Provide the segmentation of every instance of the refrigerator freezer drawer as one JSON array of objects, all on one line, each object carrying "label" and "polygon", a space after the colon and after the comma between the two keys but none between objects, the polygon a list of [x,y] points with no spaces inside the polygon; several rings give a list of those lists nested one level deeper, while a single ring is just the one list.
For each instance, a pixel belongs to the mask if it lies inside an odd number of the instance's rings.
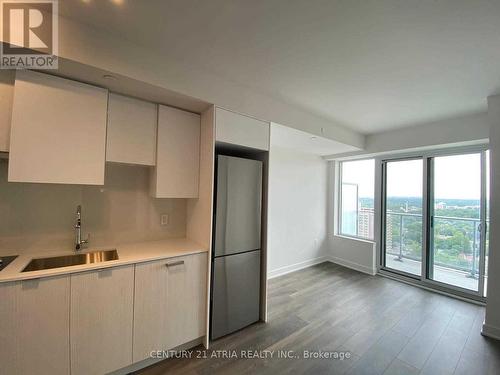
[{"label": "refrigerator freezer drawer", "polygon": [[259,320],[260,290],[260,250],[222,257],[214,258],[214,275],[213,284],[211,338],[215,339],[240,329]]}]

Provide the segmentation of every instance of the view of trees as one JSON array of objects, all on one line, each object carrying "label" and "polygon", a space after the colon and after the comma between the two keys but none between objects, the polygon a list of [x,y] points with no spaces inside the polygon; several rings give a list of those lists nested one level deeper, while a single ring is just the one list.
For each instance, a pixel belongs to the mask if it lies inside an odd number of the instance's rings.
[{"label": "view of trees", "polygon": [[[478,229],[480,212],[480,200],[435,199],[433,242],[435,264],[466,270],[470,272],[473,262],[474,249],[476,258],[479,256],[479,233]],[[413,197],[388,197],[386,204],[387,208],[387,226],[388,230],[387,241],[388,252],[397,256],[401,253],[405,257],[421,261],[422,245],[422,199]],[[373,199],[360,198],[361,207],[373,208]]]}]

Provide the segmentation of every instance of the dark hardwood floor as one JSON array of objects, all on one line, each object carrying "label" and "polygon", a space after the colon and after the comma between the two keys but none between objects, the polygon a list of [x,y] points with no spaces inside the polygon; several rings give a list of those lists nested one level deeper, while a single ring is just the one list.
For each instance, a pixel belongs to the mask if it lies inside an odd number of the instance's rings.
[{"label": "dark hardwood floor", "polygon": [[[485,338],[479,334],[484,316],[484,308],[378,276],[370,276],[330,263],[325,263],[270,280],[269,285],[269,320],[268,324],[258,323],[214,342],[208,351],[198,348],[208,359],[168,359],[139,372],[143,375],[164,374],[333,374],[500,374],[500,342]],[[326,352],[349,353],[349,359],[304,359],[304,351],[321,351]],[[273,358],[259,359],[241,359],[242,351],[264,351],[261,356],[273,354]],[[278,358],[279,351],[293,351],[292,358]],[[222,358],[223,353],[236,354],[238,358]]]}]

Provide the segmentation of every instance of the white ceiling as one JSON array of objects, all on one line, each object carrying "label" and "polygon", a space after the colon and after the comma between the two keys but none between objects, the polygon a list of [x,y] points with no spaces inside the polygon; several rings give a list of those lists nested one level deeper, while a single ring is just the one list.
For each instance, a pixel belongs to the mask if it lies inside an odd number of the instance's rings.
[{"label": "white ceiling", "polygon": [[344,153],[358,150],[360,149],[329,139],[313,135],[309,133],[274,123],[271,123],[271,149],[275,146],[291,149],[297,151],[319,155],[328,155]]},{"label": "white ceiling", "polygon": [[189,62],[227,79],[281,99],[308,111],[367,134],[486,110],[486,96],[500,92],[500,1],[496,0],[272,0],[142,0],[65,0],[58,2],[61,14],[153,49],[160,49],[181,61]]}]

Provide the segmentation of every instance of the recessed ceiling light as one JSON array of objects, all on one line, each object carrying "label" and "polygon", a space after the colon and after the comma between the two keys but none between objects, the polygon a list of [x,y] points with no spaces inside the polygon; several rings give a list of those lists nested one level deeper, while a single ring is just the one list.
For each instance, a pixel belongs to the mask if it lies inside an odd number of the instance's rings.
[{"label": "recessed ceiling light", "polygon": [[118,79],[114,76],[109,74],[106,74],[101,77],[107,80],[116,80]]},{"label": "recessed ceiling light", "polygon": [[315,136],[311,136],[310,138],[311,140],[315,140],[318,138]]}]

